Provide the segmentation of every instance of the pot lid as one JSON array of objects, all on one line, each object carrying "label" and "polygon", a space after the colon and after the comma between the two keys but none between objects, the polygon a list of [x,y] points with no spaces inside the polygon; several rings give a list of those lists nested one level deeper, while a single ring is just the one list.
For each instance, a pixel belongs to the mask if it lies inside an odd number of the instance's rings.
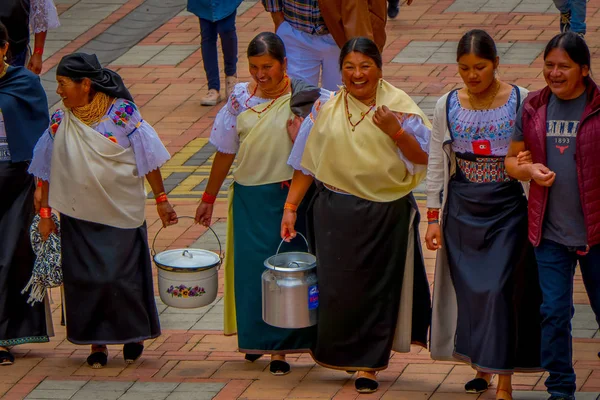
[{"label": "pot lid", "polygon": [[199,249],[175,249],[161,252],[154,256],[154,260],[158,268],[169,270],[177,270],[183,272],[193,272],[211,268],[220,264],[221,260],[219,256],[215,253],[210,251]]},{"label": "pot lid", "polygon": [[264,264],[266,268],[277,271],[286,272],[299,272],[309,270],[316,267],[316,257],[310,253],[302,252],[288,252],[286,253],[280,253],[265,260]]}]

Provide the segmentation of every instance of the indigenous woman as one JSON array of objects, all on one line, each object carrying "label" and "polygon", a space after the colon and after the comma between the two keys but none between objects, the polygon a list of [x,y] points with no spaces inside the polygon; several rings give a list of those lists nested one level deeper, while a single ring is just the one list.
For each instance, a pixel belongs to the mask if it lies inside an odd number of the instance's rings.
[{"label": "indigenous woman", "polygon": [[[591,63],[590,50],[585,42],[578,34],[567,32],[556,36],[548,43],[544,52],[543,74],[548,86],[528,96],[518,116],[506,161],[508,172],[514,177],[523,181],[531,181],[529,204],[529,240],[534,244],[543,299],[541,310],[542,317],[541,354],[542,366],[550,373],[545,382],[551,400],[575,400],[576,378],[572,360],[573,279],[577,263],[579,263],[585,287],[598,322],[600,313],[600,214],[597,209],[600,198],[600,163],[598,134],[600,130],[600,90],[590,76]],[[522,151],[530,151],[533,163],[524,166],[519,160]]]},{"label": "indigenous woman", "polygon": [[296,210],[312,182],[316,180],[318,186],[311,209],[310,232],[317,259],[317,273],[320,293],[316,343],[311,350],[315,361],[325,367],[360,372],[354,386],[361,393],[374,392],[378,387],[375,371],[386,369],[396,334],[394,350],[408,352],[411,342],[425,346],[430,317],[429,289],[418,239],[418,211],[411,192],[425,176],[430,129],[430,122],[408,95],[382,79],[382,58],[376,44],[367,38],[352,38],[342,48],[339,61],[344,87],[324,102],[316,104],[310,118],[305,119],[300,128],[289,162],[296,170],[284,210],[281,226],[281,237],[287,240],[296,236],[296,221],[302,221]]},{"label": "indigenous woman", "polygon": [[[286,74],[287,61],[283,41],[273,33],[265,32],[255,37],[249,44],[247,54],[252,82],[237,84],[227,103],[216,116],[210,140],[217,150],[206,189],[196,213],[196,221],[209,226],[215,199],[236,156],[237,164],[233,172],[234,183],[230,186],[226,260],[225,297],[225,334],[237,334],[239,351],[245,353],[247,360],[254,361],[263,354],[271,354],[270,372],[276,376],[290,373],[290,366],[285,360],[285,353],[308,352],[313,342],[315,328],[285,329],[268,325],[262,320],[261,276],[264,271],[264,260],[275,253],[280,242],[277,233],[282,209],[294,170],[286,164],[293,145],[285,129],[297,99],[305,100],[316,94],[312,102],[319,96],[319,89],[297,92],[304,85],[299,81],[291,81]],[[299,242],[300,249],[306,251],[305,244]]]},{"label": "indigenous woman", "polygon": [[[32,157],[35,144],[46,128],[49,122],[47,99],[38,77],[23,67],[14,67],[0,61],[0,189],[2,196],[0,212],[0,302],[0,365],[11,365],[14,361],[14,357],[9,351],[9,347],[20,344],[47,342],[52,329],[51,320],[46,320],[46,310],[44,302],[33,305],[27,304],[28,295],[21,293],[31,276],[35,258],[29,239],[29,229],[34,216],[34,195],[35,187],[34,178],[27,173],[28,164]],[[0,59],[4,59],[9,47],[7,29],[0,22]]]},{"label": "indigenous woman", "polygon": [[[499,60],[493,39],[483,30],[473,30],[466,33],[459,42],[457,53],[459,72],[467,87],[447,93],[438,102],[435,110],[427,178],[428,225],[426,243],[429,250],[442,249],[437,252],[431,336],[431,351],[433,359],[446,360],[458,359],[470,364],[477,372],[476,377],[465,385],[467,393],[478,393],[487,390],[493,374],[499,374],[496,399],[511,400],[511,374],[516,370],[524,372],[539,370],[539,289],[532,249],[526,242],[527,216],[527,202],[522,185],[506,174],[503,158],[507,152],[518,106],[528,93],[525,89],[507,84],[495,78]],[[440,207],[443,211],[440,228]]]},{"label": "indigenous woman", "polygon": [[170,157],[154,130],[142,117],[118,74],[101,66],[96,56],[82,53],[76,53],[63,57],[57,68],[58,93],[62,99],[62,107],[53,114],[49,127],[36,146],[30,172],[42,180],[42,203],[39,228],[43,238],[55,229],[50,206],[60,212],[67,337],[74,344],[92,344],[91,353],[86,362],[95,369],[107,364],[107,344],[123,344],[123,355],[126,363],[133,363],[143,352],[143,341],[161,335],[155,301],[144,211],[145,203],[144,175],[148,181],[156,198],[158,214],[164,226],[175,224],[178,219],[165,194],[159,167]]}]

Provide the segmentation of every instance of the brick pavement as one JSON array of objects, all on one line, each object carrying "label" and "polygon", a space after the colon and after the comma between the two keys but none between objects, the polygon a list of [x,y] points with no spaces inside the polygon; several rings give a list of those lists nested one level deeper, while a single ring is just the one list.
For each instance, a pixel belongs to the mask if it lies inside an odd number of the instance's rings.
[{"label": "brick pavement", "polygon": [[[128,366],[123,363],[119,346],[109,346],[111,361],[105,369],[93,370],[84,365],[89,348],[71,344],[65,340],[64,327],[60,326],[60,293],[53,289],[53,317],[57,335],[47,344],[33,344],[16,347],[17,362],[13,366],[0,368],[0,396],[7,399],[36,398],[74,399],[361,399],[492,399],[493,392],[479,396],[463,394],[461,385],[473,375],[470,368],[460,364],[432,361],[427,351],[415,348],[408,354],[393,354],[389,370],[380,373],[381,390],[373,395],[358,395],[349,376],[342,372],[317,367],[307,355],[290,357],[293,373],[284,377],[271,377],[264,359],[250,365],[236,349],[236,338],[222,336],[222,305],[219,298],[210,306],[195,310],[180,310],[165,306],[157,299],[163,331],[163,336],[146,343],[146,354],[138,363]],[[185,0],[57,0],[63,28],[49,33],[43,82],[54,104],[54,68],[62,56],[78,49],[98,51],[102,59],[123,76],[147,120],[154,125],[173,156],[163,170],[168,191],[179,215],[192,215],[207,179],[214,150],[207,142],[211,125],[219,107],[200,107],[200,98],[207,88],[201,64],[198,19],[183,11]],[[500,72],[503,79],[533,89],[543,86],[540,54],[545,44],[558,30],[558,15],[549,0],[415,0],[415,5],[403,7],[398,18],[388,23],[388,40],[384,53],[384,75],[389,81],[408,92],[430,116],[438,95],[461,85],[453,60],[456,42],[467,29],[478,27],[487,29],[497,41],[502,58]],[[578,379],[578,400],[597,399],[600,393],[600,369],[598,331],[578,273],[574,296],[576,305],[574,358]],[[239,77],[241,82],[249,78],[244,52],[248,42],[258,32],[272,27],[270,19],[255,1],[244,1],[237,18],[240,48]],[[217,242],[201,228],[183,219],[180,224],[161,232],[156,241],[156,250],[194,246],[217,250]],[[545,399],[542,374],[516,374],[514,399]],[[599,14],[600,0],[588,2],[588,42],[595,57],[600,50]],[[225,237],[226,203],[222,192],[216,206],[213,227],[223,242]],[[150,239],[159,231],[159,225],[152,202],[148,201],[147,210]],[[426,251],[427,272],[432,282],[434,254]]]}]

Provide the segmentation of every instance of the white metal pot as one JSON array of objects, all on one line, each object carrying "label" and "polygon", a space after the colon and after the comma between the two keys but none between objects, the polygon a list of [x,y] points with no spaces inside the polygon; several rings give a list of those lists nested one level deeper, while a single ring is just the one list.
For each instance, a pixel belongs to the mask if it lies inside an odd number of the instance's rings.
[{"label": "white metal pot", "polygon": [[[208,228],[215,236],[219,244],[219,254],[207,250],[197,249],[177,249],[164,251],[157,254],[154,249],[155,241],[162,228],[157,233],[153,241],[152,248],[153,259],[158,269],[158,285],[160,298],[166,305],[177,308],[199,308],[210,304],[216,299],[218,288],[218,269],[222,262],[221,254],[222,250],[220,241],[216,233],[210,227]],[[178,217],[181,218],[193,218],[191,217]]]},{"label": "white metal pot", "polygon": [[[319,299],[319,292],[317,284],[316,265],[316,256],[306,252],[293,252],[279,253],[283,240],[275,255],[265,260],[264,264],[267,269],[262,275],[262,308],[263,320],[270,325],[282,328],[302,328],[316,325]],[[298,233],[305,240],[304,236]]]}]

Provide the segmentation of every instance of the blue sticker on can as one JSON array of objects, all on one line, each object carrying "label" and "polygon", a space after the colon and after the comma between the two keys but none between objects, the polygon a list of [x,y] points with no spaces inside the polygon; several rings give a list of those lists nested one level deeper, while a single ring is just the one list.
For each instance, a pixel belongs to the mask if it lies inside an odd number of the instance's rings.
[{"label": "blue sticker on can", "polygon": [[308,309],[311,310],[317,309],[319,305],[319,292],[318,287],[317,285],[313,285],[308,287]]}]

